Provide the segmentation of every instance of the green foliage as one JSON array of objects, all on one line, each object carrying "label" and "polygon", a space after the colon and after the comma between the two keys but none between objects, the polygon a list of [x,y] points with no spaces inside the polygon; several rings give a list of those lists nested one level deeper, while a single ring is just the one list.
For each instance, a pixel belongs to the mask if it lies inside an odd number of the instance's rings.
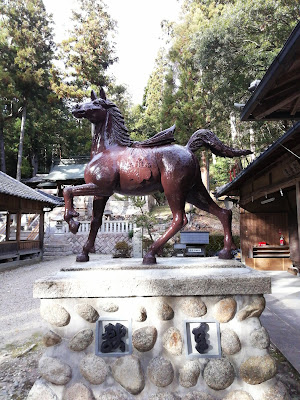
[{"label": "green foliage", "polygon": [[119,241],[121,242],[117,242],[115,246],[115,251],[113,255],[113,258],[130,258],[131,256],[131,248],[127,242],[125,241]]},{"label": "green foliage", "polygon": [[[238,113],[234,108],[234,102],[244,103],[250,96],[247,88],[254,79],[260,79],[282,47],[296,23],[295,16],[299,15],[299,2],[295,0],[247,0],[215,1],[186,0],[183,4],[180,23],[163,22],[163,28],[172,44],[169,51],[162,59],[158,58],[153,72],[146,87],[144,106],[136,116],[135,123],[136,131],[143,130],[149,134],[154,126],[164,129],[176,123],[175,137],[180,144],[185,144],[193,132],[200,128],[209,127],[226,143],[235,147],[250,148],[250,127],[252,134],[251,141],[257,155],[287,130],[290,123],[265,123],[255,122],[248,124],[240,122]],[[218,161],[217,165],[211,169],[214,173],[213,183],[219,185],[228,181],[228,162]],[[154,115],[156,124],[145,117]],[[147,98],[160,99],[152,103]],[[160,80],[157,79],[157,71],[164,71],[159,74]]]},{"label": "green foliage", "polygon": [[[209,236],[209,244],[206,245],[206,255],[209,256],[215,256],[217,252],[218,252],[223,249],[224,245],[224,235],[218,235],[214,234]],[[240,246],[240,237],[235,235],[232,237],[237,248],[241,247]]]},{"label": "green foliage", "polygon": [[117,60],[114,54],[114,44],[111,42],[110,37],[114,31],[116,25],[115,21],[111,19],[102,0],[80,0],[80,12],[73,11],[72,19],[74,26],[70,33],[69,38],[61,43],[60,50],[60,57],[67,69],[64,77],[69,79],[59,82],[55,89],[61,96],[71,98],[77,101],[83,98],[91,87],[98,88],[109,85],[110,80],[107,74],[107,68]]}]

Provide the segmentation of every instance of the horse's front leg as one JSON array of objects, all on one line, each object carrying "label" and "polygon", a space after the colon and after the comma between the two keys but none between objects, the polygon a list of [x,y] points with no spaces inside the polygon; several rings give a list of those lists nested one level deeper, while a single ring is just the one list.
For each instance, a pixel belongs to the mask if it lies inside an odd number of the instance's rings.
[{"label": "horse's front leg", "polygon": [[80,224],[79,222],[74,220],[74,217],[78,217],[80,215],[74,210],[73,199],[76,196],[102,196],[103,194],[98,186],[94,184],[90,183],[88,184],[80,185],[73,187],[68,187],[63,190],[63,194],[65,203],[65,207],[64,220],[68,223],[70,231],[75,235],[78,231]]},{"label": "horse's front leg", "polygon": [[103,214],[104,212],[105,206],[109,197],[95,197],[93,203],[93,219],[92,217],[90,232],[87,240],[83,248],[82,253],[77,256],[76,261],[79,262],[85,262],[89,261],[89,253],[94,249],[94,245],[98,230],[101,227]]}]

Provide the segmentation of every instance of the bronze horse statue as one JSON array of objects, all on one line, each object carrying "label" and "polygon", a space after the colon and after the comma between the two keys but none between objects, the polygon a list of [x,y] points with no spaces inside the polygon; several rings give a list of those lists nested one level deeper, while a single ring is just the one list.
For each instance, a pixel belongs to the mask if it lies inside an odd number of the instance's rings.
[{"label": "bronze horse statue", "polygon": [[175,126],[159,133],[147,140],[140,142],[133,142],[124,123],[124,119],[116,105],[107,99],[102,88],[99,99],[92,90],[90,102],[74,106],[72,113],[77,118],[85,118],[95,125],[95,129],[92,141],[91,159],[85,170],[84,176],[86,184],[64,189],[65,209],[64,219],[69,225],[70,231],[75,234],[79,227],[79,222],[73,219],[79,215],[73,207],[73,197],[83,195],[94,196],[93,207],[93,215],[90,232],[81,254],[77,255],[77,261],[82,262],[89,261],[89,252],[93,251],[95,239],[102,222],[102,218],[106,202],[113,193],[117,193],[125,195],[141,195],[150,194],[158,191],[164,192],[173,215],[173,220],[171,225],[161,237],[153,243],[143,259],[143,264],[153,264],[157,262],[155,256],[168,240],[187,224],[187,218],[185,212],[185,203],[188,202],[199,208],[217,216],[223,225],[224,231],[224,247],[219,254],[219,258],[226,259],[232,258],[232,251],[235,247],[232,236],[231,227],[232,214],[230,210],[222,209],[213,201],[202,182],[199,164],[194,152],[204,145],[217,155],[227,157],[232,157],[244,155],[251,153],[250,151],[233,149],[222,143],[211,131],[204,129],[198,130],[193,134],[185,147],[173,143]]}]

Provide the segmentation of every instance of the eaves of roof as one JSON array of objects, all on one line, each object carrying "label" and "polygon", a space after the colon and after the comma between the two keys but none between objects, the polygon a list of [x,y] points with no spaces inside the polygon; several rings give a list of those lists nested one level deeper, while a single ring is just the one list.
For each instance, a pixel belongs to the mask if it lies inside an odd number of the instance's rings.
[{"label": "eaves of roof", "polygon": [[[241,114],[241,121],[249,121],[254,120],[252,113],[257,106],[263,101],[268,92],[272,87],[277,79],[281,77],[284,72],[299,49],[300,45],[300,21],[298,23],[287,40],[285,44],[268,69],[257,88],[255,90],[250,98],[245,105],[242,113]],[[277,119],[283,119],[279,113]],[[296,119],[294,115],[291,119]],[[288,118],[285,116],[286,120]]]},{"label": "eaves of roof", "polygon": [[40,191],[37,191],[31,188],[19,181],[0,171],[0,193],[21,198],[32,200],[40,202],[54,206],[60,205],[61,201],[53,196],[50,197],[44,194]]},{"label": "eaves of roof", "polygon": [[221,187],[217,188],[215,193],[216,197],[218,197],[229,194],[240,187],[243,182],[263,168],[266,165],[270,164],[272,159],[287,151],[283,146],[288,142],[293,144],[300,143],[300,121],[291,128],[281,137],[271,145],[262,153],[250,164],[243,170],[239,173],[233,181],[226,184]]}]

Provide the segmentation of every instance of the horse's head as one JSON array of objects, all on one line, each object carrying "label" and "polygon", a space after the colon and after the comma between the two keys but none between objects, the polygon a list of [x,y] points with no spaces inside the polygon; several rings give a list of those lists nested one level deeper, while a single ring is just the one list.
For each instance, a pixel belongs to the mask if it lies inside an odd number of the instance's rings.
[{"label": "horse's head", "polygon": [[105,120],[107,114],[107,110],[115,105],[109,101],[106,100],[106,96],[104,91],[105,90],[101,89],[100,94],[100,98],[98,98],[92,89],[91,96],[91,101],[86,103],[80,104],[76,104],[72,110],[72,114],[77,118],[86,118],[91,122],[95,124]]}]

